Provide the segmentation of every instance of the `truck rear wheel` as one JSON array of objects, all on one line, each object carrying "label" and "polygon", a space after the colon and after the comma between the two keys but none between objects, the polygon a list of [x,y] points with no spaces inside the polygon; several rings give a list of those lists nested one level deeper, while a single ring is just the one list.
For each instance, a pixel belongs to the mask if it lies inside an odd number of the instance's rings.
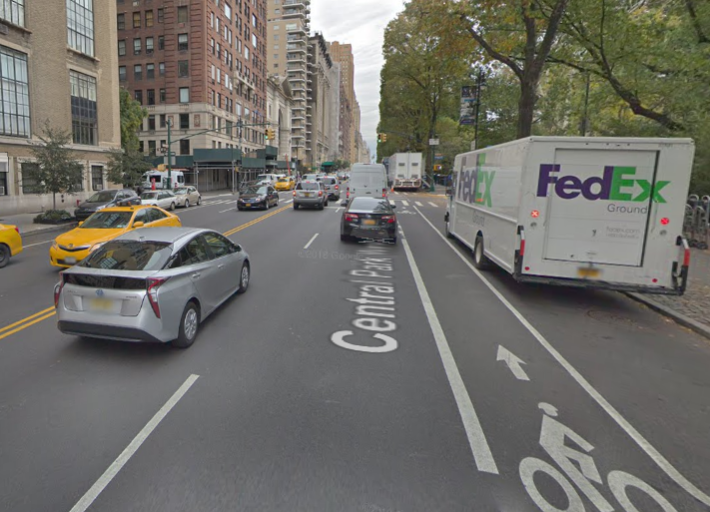
[{"label": "truck rear wheel", "polygon": [[492,265],[490,260],[485,256],[484,249],[484,240],[482,235],[478,235],[476,238],[474,247],[473,256],[473,262],[475,267],[480,270],[486,270],[490,269]]}]

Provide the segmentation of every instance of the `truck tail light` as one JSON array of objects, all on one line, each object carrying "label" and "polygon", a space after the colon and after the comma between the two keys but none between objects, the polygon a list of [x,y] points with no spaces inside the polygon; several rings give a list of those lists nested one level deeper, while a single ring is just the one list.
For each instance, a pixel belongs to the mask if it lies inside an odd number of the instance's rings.
[{"label": "truck tail light", "polygon": [[58,307],[59,299],[62,290],[65,283],[63,272],[59,272],[59,282],[55,285],[54,292],[54,303],[55,309]]},{"label": "truck tail light", "polygon": [[161,314],[159,305],[158,300],[158,289],[163,283],[167,281],[167,278],[147,278],[147,296],[151,306],[157,318],[161,318]]},{"label": "truck tail light", "polygon": [[336,189],[334,190],[339,190],[339,185],[336,184],[334,188]]},{"label": "truck tail light", "polygon": [[345,213],[345,221],[351,222],[355,222],[358,221],[359,218],[357,214],[347,213]]},{"label": "truck tail light", "polygon": [[350,192],[350,187],[348,186],[346,190],[346,198],[348,198],[349,200]]},{"label": "truck tail light", "polygon": [[385,198],[386,196],[386,188],[383,188],[382,191],[382,197]]},{"label": "truck tail light", "polygon": [[394,224],[396,221],[396,216],[394,215],[384,215],[380,218],[385,221],[389,224]]},{"label": "truck tail light", "polygon": [[690,265],[691,254],[689,246],[684,249],[683,267],[689,267]]},{"label": "truck tail light", "polygon": [[519,253],[520,257],[523,257],[525,254],[526,242],[524,238],[523,238],[520,243]]},{"label": "truck tail light", "polygon": [[661,219],[660,223],[665,226],[669,224],[670,223],[670,219],[666,217],[665,217]]}]

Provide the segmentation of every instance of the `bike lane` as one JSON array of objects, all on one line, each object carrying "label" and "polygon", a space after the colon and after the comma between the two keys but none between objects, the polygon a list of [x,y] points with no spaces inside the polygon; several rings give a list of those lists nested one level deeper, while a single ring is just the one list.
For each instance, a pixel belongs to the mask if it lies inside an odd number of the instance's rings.
[{"label": "bike lane", "polygon": [[[683,437],[684,417],[660,417],[643,425],[636,434],[666,432],[669,423],[676,425],[679,436],[662,449],[675,448],[668,453],[655,453],[653,445],[644,450],[591,395],[598,391],[590,386],[585,390],[579,383],[585,379],[562,356],[594,338],[587,325],[572,316],[559,315],[556,319],[563,337],[555,336],[548,350],[494,294],[420,216],[403,210],[397,213],[468,390],[474,403],[500,473],[500,478],[490,480],[493,493],[502,510],[625,510],[629,511],[678,510],[710,510],[702,501],[707,484],[708,462],[694,453],[694,445],[703,443],[702,439],[687,440]],[[633,402],[645,393],[631,384],[612,395],[597,397],[611,404]],[[624,343],[629,334],[622,325],[613,331],[619,343]],[[669,457],[665,469],[650,454]],[[536,301],[536,292],[528,288],[525,299]],[[672,465],[679,460],[683,462],[682,468]],[[434,218],[440,212],[427,211]]]}]

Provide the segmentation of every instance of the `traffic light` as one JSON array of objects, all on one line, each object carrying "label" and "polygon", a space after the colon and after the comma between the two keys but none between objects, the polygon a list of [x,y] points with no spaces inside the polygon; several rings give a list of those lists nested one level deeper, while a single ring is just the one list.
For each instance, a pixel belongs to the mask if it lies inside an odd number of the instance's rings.
[{"label": "traffic light", "polygon": [[273,140],[274,138],[274,130],[270,128],[268,128],[265,130],[265,134],[266,140]]},{"label": "traffic light", "polygon": [[384,133],[382,135],[382,143],[387,142],[387,135],[388,134]]},{"label": "traffic light", "polygon": [[382,135],[383,134],[379,133],[377,135],[377,144],[382,143]]}]

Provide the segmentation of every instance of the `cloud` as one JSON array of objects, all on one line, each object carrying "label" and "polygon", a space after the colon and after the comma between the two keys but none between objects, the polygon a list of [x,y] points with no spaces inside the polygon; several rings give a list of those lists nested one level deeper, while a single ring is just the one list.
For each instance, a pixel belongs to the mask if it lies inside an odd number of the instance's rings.
[{"label": "cloud", "polygon": [[355,64],[355,90],[361,110],[361,133],[374,154],[376,150],[376,133],[379,120],[379,105],[380,71],[384,61],[382,53],[385,26],[404,8],[404,0],[351,0],[347,2],[332,0],[313,0],[311,6],[311,27],[314,32],[322,32],[326,40],[352,44]]}]

